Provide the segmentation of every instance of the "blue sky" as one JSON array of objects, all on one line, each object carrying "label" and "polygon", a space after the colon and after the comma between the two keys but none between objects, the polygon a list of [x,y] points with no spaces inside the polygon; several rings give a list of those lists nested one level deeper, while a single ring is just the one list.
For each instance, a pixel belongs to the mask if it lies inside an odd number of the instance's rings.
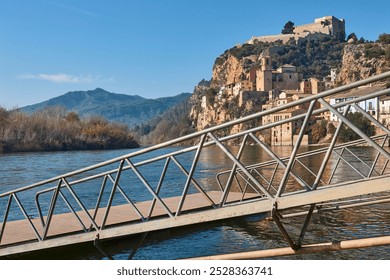
[{"label": "blue sky", "polygon": [[215,58],[236,44],[245,42],[252,36],[276,34],[280,33],[285,23],[290,20],[299,25],[313,22],[315,18],[330,15],[346,19],[346,34],[354,32],[360,37],[375,41],[380,33],[390,33],[390,11],[387,0],[360,1],[323,0],[311,1],[297,0],[293,1],[227,0],[104,0],[0,0],[0,105],[9,109],[37,103],[70,91],[92,89],[100,87],[112,92],[138,95],[148,98],[171,96],[184,92],[192,92],[195,85],[203,78],[210,79],[212,68]]}]

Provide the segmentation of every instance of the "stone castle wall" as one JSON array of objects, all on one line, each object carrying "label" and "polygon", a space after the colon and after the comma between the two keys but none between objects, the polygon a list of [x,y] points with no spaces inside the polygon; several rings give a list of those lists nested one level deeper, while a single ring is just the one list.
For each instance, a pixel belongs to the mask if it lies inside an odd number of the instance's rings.
[{"label": "stone castle wall", "polygon": [[295,40],[305,37],[310,34],[309,32],[305,32],[301,34],[282,34],[276,35],[258,36],[254,36],[249,40],[245,43],[252,44],[256,42],[254,41],[266,42],[270,42],[268,43],[275,42],[281,40],[282,40],[284,44],[288,42],[291,38],[294,38]]},{"label": "stone castle wall", "polygon": [[314,23],[306,24],[298,26],[295,26],[293,34],[283,34],[264,36],[254,36],[249,40],[245,43],[252,44],[256,41],[267,42],[273,42],[281,40],[285,43],[289,41],[292,37],[296,40],[300,38],[303,38],[313,33],[320,33],[329,35],[336,36],[340,34],[345,34],[345,23],[344,19],[340,20],[332,16],[326,16],[324,17],[315,19]]}]

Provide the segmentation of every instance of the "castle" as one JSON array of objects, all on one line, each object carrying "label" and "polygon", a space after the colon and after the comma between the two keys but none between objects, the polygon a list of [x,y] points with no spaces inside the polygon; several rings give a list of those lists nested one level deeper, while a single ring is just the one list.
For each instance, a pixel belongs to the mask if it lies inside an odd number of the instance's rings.
[{"label": "castle", "polygon": [[288,42],[292,38],[297,39],[306,37],[310,34],[319,33],[337,37],[341,37],[345,36],[345,19],[338,19],[333,16],[323,16],[325,17],[315,19],[314,23],[306,24],[294,27],[294,32],[291,34],[285,34],[262,36],[254,36],[248,41],[245,43],[252,44],[257,41],[262,42],[274,42],[280,40],[284,43]]}]

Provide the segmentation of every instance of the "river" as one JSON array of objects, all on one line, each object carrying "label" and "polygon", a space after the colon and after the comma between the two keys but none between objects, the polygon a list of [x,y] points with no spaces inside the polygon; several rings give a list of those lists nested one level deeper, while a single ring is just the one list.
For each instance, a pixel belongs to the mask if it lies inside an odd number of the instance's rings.
[{"label": "river", "polygon": [[[145,241],[135,255],[133,259],[173,259],[265,249],[287,246],[276,225],[272,222],[266,220],[260,215],[246,218],[235,219],[171,230],[148,235]],[[79,151],[57,152],[22,153],[0,154],[0,193],[36,182],[125,154],[135,150],[110,150],[108,151]],[[353,208],[317,214],[313,217],[305,237],[304,244],[338,241],[375,236],[389,235],[390,229],[390,208],[388,203],[357,208]],[[371,248],[285,257],[281,259],[390,259],[390,246]],[[228,162],[223,154],[214,149],[203,155],[200,160],[203,170],[223,170]],[[105,258],[93,247],[78,250],[66,251],[56,256],[42,256],[42,258],[77,259],[101,259]],[[107,244],[107,250],[117,259],[126,259],[134,244],[134,240],[126,239]],[[291,233],[299,233],[304,217],[295,217],[287,220],[285,225]],[[254,162],[261,156],[259,151],[254,147],[244,154],[250,162],[252,157]],[[292,149],[288,147],[281,147],[279,152],[288,155]],[[371,155],[370,151],[361,148],[359,152]],[[344,171],[342,176],[348,176],[348,171]]]}]

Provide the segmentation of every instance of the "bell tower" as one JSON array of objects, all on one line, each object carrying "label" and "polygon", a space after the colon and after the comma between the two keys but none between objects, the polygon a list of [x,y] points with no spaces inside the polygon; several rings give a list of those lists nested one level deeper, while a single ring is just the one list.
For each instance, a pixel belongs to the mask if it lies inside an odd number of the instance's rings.
[{"label": "bell tower", "polygon": [[272,90],[272,73],[271,62],[271,58],[272,57],[260,55],[261,64],[260,68],[261,69],[257,70],[256,81],[256,90],[259,91],[268,91]]}]

